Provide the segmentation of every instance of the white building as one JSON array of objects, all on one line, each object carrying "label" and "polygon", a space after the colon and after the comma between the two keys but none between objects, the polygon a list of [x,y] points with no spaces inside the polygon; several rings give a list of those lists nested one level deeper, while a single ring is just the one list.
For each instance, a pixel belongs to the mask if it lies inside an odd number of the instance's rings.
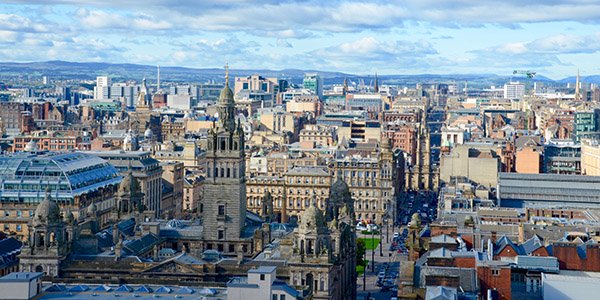
[{"label": "white building", "polygon": [[15,300],[26,299],[32,299],[38,295],[41,291],[42,283],[42,277],[45,273],[37,272],[14,272],[0,278],[0,299],[11,299]]},{"label": "white building", "polygon": [[561,270],[559,274],[552,274],[542,273],[542,289],[543,299],[548,300],[553,300],[566,299],[577,300],[594,299],[596,295],[600,295],[600,273],[594,272],[573,271]]},{"label": "white building", "polygon": [[94,89],[94,99],[109,99],[110,97],[110,93],[111,79],[107,76],[98,76],[96,80],[96,86]]},{"label": "white building", "polygon": [[192,101],[192,97],[188,94],[179,94],[175,95],[167,95],[167,106],[171,108],[175,108],[180,109],[187,110],[191,109],[193,105]]},{"label": "white building", "polygon": [[283,282],[276,281],[276,266],[261,266],[257,268],[249,270],[247,280],[244,278],[236,278],[231,280],[227,285],[227,300],[252,300],[256,299],[273,300],[286,300],[299,299],[300,293],[290,286]]},{"label": "white building", "polygon": [[522,99],[525,93],[525,86],[523,83],[515,82],[511,82],[509,83],[504,85],[504,98],[507,99]]}]

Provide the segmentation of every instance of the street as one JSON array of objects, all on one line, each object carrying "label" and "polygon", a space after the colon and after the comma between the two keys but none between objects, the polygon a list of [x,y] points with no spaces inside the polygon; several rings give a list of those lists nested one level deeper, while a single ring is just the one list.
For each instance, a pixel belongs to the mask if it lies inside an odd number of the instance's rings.
[{"label": "street", "polygon": [[[375,249],[366,251],[365,259],[369,261],[369,264],[365,271],[365,276],[360,275],[357,281],[358,299],[366,299],[387,300],[396,297],[396,293],[389,290],[384,292],[381,287],[377,286],[378,277],[380,272],[384,271],[386,276],[394,271],[399,275],[400,265],[400,256],[405,254],[399,254],[396,250],[390,251],[390,246],[393,241],[394,232],[402,233],[414,213],[419,213],[422,217],[422,222],[427,223],[436,218],[437,210],[437,198],[435,193],[421,192],[410,192],[405,194],[405,199],[401,204],[398,219],[402,223],[400,227],[389,226],[389,237],[387,227],[381,228],[382,235],[374,235],[373,238],[381,238],[381,244]],[[364,238],[369,239],[373,236],[358,233],[358,238]],[[398,277],[394,279],[394,286],[398,287]],[[374,267],[370,262],[374,260]]]},{"label": "street", "polygon": [[[378,275],[380,271],[385,269],[385,264],[389,265],[388,272],[395,272],[399,273],[398,253],[395,251],[389,251],[389,247],[393,240],[393,233],[399,229],[393,229],[390,224],[389,237],[389,242],[386,241],[387,228],[382,228],[383,236],[375,235],[374,238],[381,238],[381,242],[375,250],[366,250],[366,259],[369,260],[369,264],[365,272],[366,285],[363,284],[363,276],[361,275],[357,280],[358,299],[366,299],[369,295],[372,299],[383,300],[388,300],[392,297],[395,297],[396,293],[391,291],[382,292],[380,287],[376,285],[378,279]],[[363,238],[371,238],[371,235],[358,234],[358,237]],[[398,278],[394,278],[394,286],[397,286],[398,282]],[[372,256],[374,259],[374,272],[371,264]]]}]

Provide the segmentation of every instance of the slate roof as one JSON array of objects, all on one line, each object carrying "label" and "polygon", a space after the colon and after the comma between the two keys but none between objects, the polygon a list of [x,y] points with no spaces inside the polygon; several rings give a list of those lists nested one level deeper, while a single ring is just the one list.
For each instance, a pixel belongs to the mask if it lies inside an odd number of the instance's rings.
[{"label": "slate roof", "polygon": [[17,254],[20,250],[23,244],[18,240],[14,238],[10,237],[2,240],[0,240],[0,256]]},{"label": "slate roof", "polygon": [[428,286],[426,292],[426,300],[453,300],[457,299],[457,290],[458,289],[449,287],[441,286]]},{"label": "slate roof", "polygon": [[444,234],[440,235],[438,235],[431,238],[430,243],[445,244],[457,244],[457,240],[452,237],[448,235]]},{"label": "slate roof", "polygon": [[541,247],[543,247],[543,245],[542,241],[540,237],[536,235],[533,236],[533,237],[526,241],[521,244],[521,246],[525,254],[529,255],[530,254]]},{"label": "slate roof", "polygon": [[513,248],[517,253],[519,255],[525,255],[523,248],[521,246],[517,245],[511,241],[508,237],[504,236],[502,236],[496,243],[494,247],[494,255],[497,255],[505,249],[503,248],[505,248],[509,246]]},{"label": "slate roof", "polygon": [[432,258],[452,258],[451,251],[443,247],[441,248],[439,248],[432,251],[430,251],[429,257]]},{"label": "slate roof", "polygon": [[159,243],[163,240],[161,238],[151,233],[149,233],[138,239],[126,242],[123,247],[123,250],[129,255],[137,256],[142,254],[148,251],[153,247]]},{"label": "slate roof", "polygon": [[298,298],[300,295],[300,293],[296,290],[287,284],[287,283],[279,281],[275,281],[274,283],[273,281],[272,289],[275,290],[280,290],[285,292],[295,298]]}]

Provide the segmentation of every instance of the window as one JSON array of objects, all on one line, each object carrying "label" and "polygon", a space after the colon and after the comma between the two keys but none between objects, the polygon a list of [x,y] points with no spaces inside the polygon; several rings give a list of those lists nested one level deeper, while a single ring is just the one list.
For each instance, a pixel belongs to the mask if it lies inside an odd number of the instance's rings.
[{"label": "window", "polygon": [[491,272],[492,270],[492,275],[495,276],[499,276],[500,274],[500,270],[498,269],[492,269]]},{"label": "window", "polygon": [[235,248],[233,244],[229,244],[229,252],[234,252],[235,250]]},{"label": "window", "polygon": [[225,230],[218,230],[218,239],[220,240],[224,239],[225,236],[224,231]]},{"label": "window", "polygon": [[283,294],[280,295],[280,300],[285,300],[286,298],[287,297]]},{"label": "window", "polygon": [[278,295],[277,294],[273,294],[272,296],[272,300],[278,300]]},{"label": "window", "polygon": [[265,274],[260,274],[260,280],[263,281],[265,280]]},{"label": "window", "polygon": [[219,205],[218,208],[218,215],[222,216],[225,215],[225,205]]},{"label": "window", "polygon": [[19,224],[17,225],[16,226],[16,231],[21,232],[22,228],[22,226],[23,225]]}]

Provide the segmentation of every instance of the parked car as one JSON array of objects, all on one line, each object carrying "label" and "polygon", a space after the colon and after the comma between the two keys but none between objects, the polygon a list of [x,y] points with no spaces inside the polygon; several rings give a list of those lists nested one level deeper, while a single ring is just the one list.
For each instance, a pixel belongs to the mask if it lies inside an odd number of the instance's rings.
[{"label": "parked car", "polygon": [[375,224],[368,224],[367,226],[367,230],[371,232],[374,231],[376,231],[380,228]]},{"label": "parked car", "polygon": [[367,226],[365,226],[359,223],[359,224],[356,225],[356,230],[359,231],[363,231],[368,230]]}]

